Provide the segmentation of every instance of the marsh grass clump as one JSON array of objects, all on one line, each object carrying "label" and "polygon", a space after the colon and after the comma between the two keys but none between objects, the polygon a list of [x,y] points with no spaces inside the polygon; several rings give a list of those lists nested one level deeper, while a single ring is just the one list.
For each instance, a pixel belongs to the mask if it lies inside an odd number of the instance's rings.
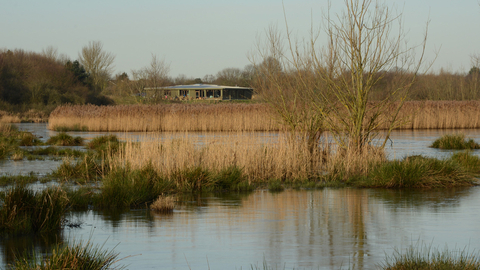
[{"label": "marsh grass clump", "polygon": [[272,180],[268,181],[268,185],[267,186],[269,191],[272,192],[279,192],[284,191],[285,188],[281,180],[277,179],[270,179]]},{"label": "marsh grass clump", "polygon": [[152,166],[146,166],[145,168],[138,170],[133,170],[128,168],[115,168],[102,180],[102,184],[99,195],[96,198],[94,205],[103,208],[139,207],[152,202],[161,194],[167,192],[171,192],[174,186],[170,181],[164,179],[154,170]]},{"label": "marsh grass clump", "polygon": [[32,146],[41,145],[43,144],[36,136],[29,132],[22,132],[20,136],[21,137],[20,140],[19,145],[22,146]]},{"label": "marsh grass clump", "polygon": [[107,145],[119,144],[119,141],[117,136],[115,135],[103,135],[105,136],[100,136],[96,137],[90,141],[87,145],[88,148],[94,150],[105,147]]},{"label": "marsh grass clump", "polygon": [[480,174],[480,159],[478,156],[474,156],[471,151],[466,150],[468,151],[463,151],[455,153],[450,157],[450,159],[457,162],[464,168],[468,171],[475,174]]},{"label": "marsh grass clump", "polygon": [[248,180],[244,174],[241,169],[235,166],[231,166],[222,170],[217,173],[212,173],[210,176],[210,181],[213,182],[213,189],[219,191],[249,191],[253,189],[253,187],[248,181]]},{"label": "marsh grass clump", "polygon": [[365,176],[355,180],[353,184],[362,187],[395,188],[432,188],[439,187],[468,186],[473,185],[474,176],[470,173],[457,162],[451,159],[441,160],[420,156],[411,156],[400,160],[387,161],[378,165],[373,167],[369,173]]},{"label": "marsh grass clump", "polygon": [[40,180],[38,176],[36,176],[33,172],[27,175],[4,175],[0,176],[0,186],[5,186],[13,184],[23,185],[36,182]]},{"label": "marsh grass clump", "polygon": [[67,146],[79,146],[83,145],[83,138],[79,137],[80,136],[74,137],[73,137],[64,132],[62,132],[54,136],[49,138],[46,143],[48,145]]},{"label": "marsh grass clump", "polygon": [[17,257],[14,263],[15,269],[21,270],[34,269],[43,270],[66,269],[84,269],[95,270],[118,269],[124,269],[123,266],[112,268],[119,260],[118,255],[120,254],[112,251],[104,250],[102,246],[94,246],[92,242],[89,241],[85,243],[80,242],[69,245],[62,245],[60,244],[53,248],[52,252],[48,255],[44,257],[38,255],[34,253],[30,254],[24,254]]},{"label": "marsh grass clump", "polygon": [[473,139],[466,139],[464,134],[446,134],[440,138],[435,140],[430,147],[434,148],[445,149],[459,149],[457,150],[466,149],[480,149],[480,145],[476,143]]},{"label": "marsh grass clump", "polygon": [[150,209],[158,213],[169,213],[173,212],[174,209],[176,204],[175,201],[175,197],[171,196],[167,196],[161,195],[150,205]]},{"label": "marsh grass clump", "polygon": [[73,179],[79,182],[86,182],[93,181],[108,174],[110,168],[108,164],[108,160],[103,159],[99,157],[95,153],[89,152],[76,159],[69,156],[64,157],[61,165],[51,174],[53,177],[57,177],[63,180],[69,180]]},{"label": "marsh grass clump", "polygon": [[197,166],[175,171],[171,177],[172,181],[176,183],[178,191],[188,192],[192,192],[207,191],[214,189],[215,185],[215,180],[211,176],[211,172],[204,168]]},{"label": "marsh grass clump", "polygon": [[17,185],[4,193],[3,198],[3,204],[0,209],[0,235],[11,235],[33,233],[40,233],[56,231],[61,228],[68,200],[65,192],[59,188],[49,188],[39,192],[34,192],[28,189],[24,186]]},{"label": "marsh grass clump", "polygon": [[71,126],[54,126],[52,129],[58,132],[78,131],[80,131],[84,132],[88,131],[88,127],[86,126],[81,126],[77,124],[75,124]]},{"label": "marsh grass clump", "polygon": [[476,270],[480,269],[480,257],[476,254],[467,252],[466,250],[451,251],[447,249],[441,251],[430,246],[426,246],[420,247],[416,244],[415,246],[411,246],[403,253],[396,250],[393,255],[387,257],[384,263],[380,267],[381,269],[390,270],[450,270]]}]

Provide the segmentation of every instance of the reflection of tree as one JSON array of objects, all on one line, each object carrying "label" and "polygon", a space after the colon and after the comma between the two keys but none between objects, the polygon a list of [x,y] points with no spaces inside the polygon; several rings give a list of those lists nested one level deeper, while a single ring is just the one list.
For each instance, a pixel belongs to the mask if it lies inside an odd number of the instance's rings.
[{"label": "reflection of tree", "polygon": [[32,248],[34,249],[36,254],[46,254],[50,252],[53,247],[57,244],[62,243],[65,239],[63,233],[59,232],[58,233],[54,233],[34,236],[28,235],[17,237],[0,237],[0,251],[2,251],[2,256],[3,264],[7,265],[14,263],[16,257],[20,255],[32,252]]}]

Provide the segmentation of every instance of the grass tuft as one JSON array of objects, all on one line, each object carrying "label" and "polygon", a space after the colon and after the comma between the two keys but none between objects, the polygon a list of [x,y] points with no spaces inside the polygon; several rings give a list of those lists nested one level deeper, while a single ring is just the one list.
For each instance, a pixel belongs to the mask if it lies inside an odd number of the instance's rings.
[{"label": "grass tuft", "polygon": [[476,255],[465,250],[453,251],[446,249],[442,251],[439,250],[430,246],[426,246],[420,247],[417,245],[409,247],[404,253],[397,251],[392,255],[386,258],[385,263],[381,267],[382,269],[391,270],[441,270],[445,269],[452,270],[476,270],[480,269],[480,258]]},{"label": "grass tuft", "polygon": [[466,149],[480,149],[480,145],[476,143],[473,139],[466,139],[464,134],[447,134],[438,139],[434,141],[430,147],[434,148],[445,149],[455,149],[459,150]]},{"label": "grass tuft", "polygon": [[458,162],[452,159],[441,160],[420,156],[412,156],[399,160],[387,161],[378,165],[373,167],[366,176],[356,179],[355,185],[362,187],[389,188],[428,188],[441,187],[464,186],[471,186],[474,182],[474,175],[461,166]]},{"label": "grass tuft", "polygon": [[[34,253],[16,257],[14,268],[19,270],[36,269],[42,270],[65,269],[84,269],[95,270],[112,269],[113,265],[119,261],[118,257],[119,253],[102,249],[102,247],[97,246],[93,246],[92,242],[88,241],[85,244],[81,242],[63,246],[57,245],[48,256],[44,257],[38,256]],[[125,267],[121,266],[113,269],[122,269]]]},{"label": "grass tuft", "polygon": [[63,218],[66,211],[66,207],[68,203],[68,199],[65,192],[59,188],[50,188],[46,189],[41,192],[34,192],[28,189],[24,186],[15,186],[4,193],[3,205],[0,209],[0,235],[12,235],[32,233],[38,233],[51,232],[61,229]]},{"label": "grass tuft", "polygon": [[165,196],[161,195],[150,205],[150,209],[158,213],[172,213],[175,207],[175,197],[171,196]]},{"label": "grass tuft", "polygon": [[83,145],[83,138],[79,137],[80,136],[74,137],[73,137],[67,134],[68,133],[61,132],[55,136],[51,137],[47,140],[46,144],[50,145],[65,146],[79,146]]}]

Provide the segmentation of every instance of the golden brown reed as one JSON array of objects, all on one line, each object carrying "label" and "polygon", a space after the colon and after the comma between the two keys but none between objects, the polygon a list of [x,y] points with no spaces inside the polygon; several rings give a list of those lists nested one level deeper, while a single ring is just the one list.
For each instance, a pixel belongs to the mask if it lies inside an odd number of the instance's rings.
[{"label": "golden brown reed", "polygon": [[406,102],[401,112],[401,116],[406,117],[409,121],[400,128],[405,129],[459,129],[480,128],[480,101],[409,101],[411,102]]},{"label": "golden brown reed", "polygon": [[10,113],[4,111],[0,111],[0,123],[20,123],[21,121],[20,117],[17,115],[13,115]]},{"label": "golden brown reed", "polygon": [[60,106],[51,113],[49,120],[49,130],[58,127],[85,127],[90,131],[259,131],[278,130],[279,125],[271,116],[269,108],[263,104],[161,104],[159,105],[129,105],[107,106],[82,105],[66,106]]},{"label": "golden brown reed", "polygon": [[[81,105],[59,106],[49,117],[49,130],[58,127],[85,127],[91,131],[228,131],[232,132],[255,131],[275,131],[283,129],[267,104],[165,104],[161,105],[129,105],[107,106]],[[398,129],[451,129],[480,128],[480,101],[410,101],[405,103],[399,115],[404,123]],[[385,124],[379,129],[386,129]]]},{"label": "golden brown reed", "polygon": [[154,211],[160,213],[171,213],[174,209],[176,204],[175,201],[175,197],[171,196],[167,196],[161,195],[150,205],[150,208]]},{"label": "golden brown reed", "polygon": [[241,169],[250,182],[264,182],[269,179],[303,180],[320,175],[323,168],[323,151],[316,151],[310,152],[306,143],[291,143],[287,138],[280,138],[277,142],[266,145],[256,141],[246,134],[233,134],[221,138],[209,139],[203,144],[196,144],[187,138],[177,139],[162,142],[152,141],[137,143],[128,142],[125,147],[112,160],[111,165],[122,167],[128,164],[131,169],[140,169],[151,164],[158,173],[166,178],[173,179],[176,172],[198,167],[208,170],[215,173],[230,167],[235,166]]}]

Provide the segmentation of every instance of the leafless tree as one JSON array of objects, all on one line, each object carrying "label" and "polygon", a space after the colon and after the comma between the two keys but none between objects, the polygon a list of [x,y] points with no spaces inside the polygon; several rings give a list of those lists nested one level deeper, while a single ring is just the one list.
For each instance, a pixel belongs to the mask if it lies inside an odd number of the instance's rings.
[{"label": "leafless tree", "polygon": [[148,87],[152,88],[155,92],[155,97],[160,99],[160,95],[158,94],[159,88],[164,86],[168,80],[168,76],[170,69],[170,64],[166,63],[165,59],[158,59],[156,55],[152,54],[152,58],[149,66],[145,68],[145,72],[147,76]]},{"label": "leafless tree", "polygon": [[113,63],[115,59],[115,55],[111,53],[104,51],[102,42],[98,41],[90,41],[88,45],[84,46],[78,56],[80,64],[82,65],[89,74],[96,92],[99,93],[105,88],[114,68]]},{"label": "leafless tree", "polygon": [[[305,42],[294,40],[286,22],[285,40],[275,28],[270,28],[267,34],[268,46],[269,50],[265,53],[264,47],[258,47],[264,63],[256,66],[258,70],[262,70],[262,66],[268,66],[267,60],[280,64],[283,68],[283,72],[266,72],[267,76],[264,80],[275,87],[262,87],[268,91],[264,96],[273,103],[287,123],[308,127],[309,119],[315,119],[315,123],[321,124],[332,132],[339,147],[356,151],[363,151],[364,147],[370,144],[375,137],[380,126],[387,126],[388,131],[380,146],[384,147],[392,130],[399,125],[402,119],[398,119],[398,114],[417,75],[424,62],[423,58],[427,37],[427,29],[422,41],[416,46],[407,45],[402,22],[402,14],[395,13],[381,1],[367,0],[344,0],[345,11],[332,17],[329,12],[324,17],[327,43],[322,46],[318,44],[322,33],[311,28],[309,39]],[[381,101],[371,102],[372,91],[379,81],[391,70],[395,70],[395,76],[392,80],[392,89]],[[314,107],[313,112],[306,108]]]}]

